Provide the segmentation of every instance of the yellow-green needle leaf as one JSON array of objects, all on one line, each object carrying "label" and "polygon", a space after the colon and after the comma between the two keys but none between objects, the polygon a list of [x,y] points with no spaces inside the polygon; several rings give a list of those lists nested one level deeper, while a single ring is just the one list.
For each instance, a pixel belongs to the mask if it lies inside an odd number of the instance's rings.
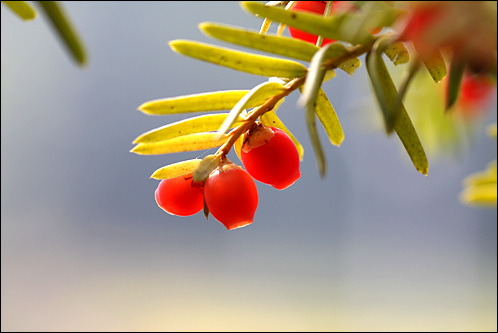
[{"label": "yellow-green needle leaf", "polygon": [[291,139],[294,143],[297,149],[299,156],[300,160],[304,159],[303,158],[304,151],[303,147],[299,141],[297,139],[288,129],[273,110],[272,110],[263,114],[260,118],[261,123],[262,123],[267,126],[274,127],[278,128],[285,132]]},{"label": "yellow-green needle leaf", "polygon": [[[433,53],[428,56],[423,58],[422,60],[425,66],[433,79],[436,83],[442,80],[447,74],[447,67],[443,57],[439,51],[435,50]],[[416,50],[416,44],[415,47]]]},{"label": "yellow-green needle leaf", "polygon": [[453,107],[457,100],[459,95],[461,83],[465,70],[465,63],[454,59],[451,63],[450,71],[448,81],[447,92],[446,109],[447,111]]},{"label": "yellow-green needle leaf", "polygon": [[[151,143],[166,140],[185,135],[196,133],[216,131],[224,122],[228,115],[227,113],[223,114],[209,114],[191,118],[165,125],[147,132],[139,136],[133,143]],[[241,124],[243,120],[241,117],[237,117],[231,125],[235,126]]]},{"label": "yellow-green needle leaf", "polygon": [[[209,111],[226,110],[231,110],[250,90],[228,90],[226,91],[220,91],[196,94],[187,95],[149,101],[139,106],[139,110],[149,115],[163,115]],[[255,100],[247,107],[255,107],[264,103],[265,99],[260,100]]]},{"label": "yellow-green needle leaf", "polygon": [[223,41],[242,46],[270,53],[287,57],[306,61],[310,61],[314,54],[319,48],[312,44],[301,40],[288,37],[271,35],[264,35],[257,32],[241,28],[222,25],[214,23],[204,23],[200,24],[200,30],[209,36]]},{"label": "yellow-green needle leaf", "polygon": [[484,184],[475,186],[471,186],[463,190],[460,196],[460,199],[464,204],[472,206],[496,207],[497,203],[497,184],[496,182],[493,184]]},{"label": "yellow-green needle leaf", "polygon": [[[372,52],[368,52],[366,61],[368,73],[372,82],[373,87],[383,113],[387,132],[391,129],[395,131],[402,142],[416,169],[422,174],[427,175],[429,166],[426,155],[417,133],[402,103],[397,101],[398,97],[398,93],[392,79],[382,58],[382,52],[383,48],[381,44]],[[399,108],[393,111],[395,104],[399,104]]]},{"label": "yellow-green needle leaf", "polygon": [[292,26],[300,30],[308,32],[315,35],[331,39],[342,40],[356,44],[364,41],[350,40],[339,34],[339,30],[340,26],[343,22],[346,15],[337,15],[330,17],[325,17],[316,14],[305,12],[298,12],[287,10],[282,8],[265,6],[265,3],[255,2],[241,2],[241,6],[247,11],[255,15]]},{"label": "yellow-green needle leaf", "polygon": [[233,125],[233,124],[239,116],[242,111],[248,108],[248,105],[252,104],[254,100],[258,101],[262,99],[267,99],[283,92],[285,88],[283,85],[277,82],[265,82],[250,90],[234,107],[230,112],[228,116],[223,123],[219,130],[220,135],[225,134]]},{"label": "yellow-green needle leaf", "polygon": [[[235,27],[231,27],[212,23],[202,23],[199,28],[209,36],[221,40],[238,45],[274,54],[310,62],[313,56],[320,48],[308,42],[297,39],[287,37],[271,35],[263,35],[254,31]],[[353,58],[343,63],[338,67],[352,76],[355,70],[361,66],[361,61],[357,58]],[[329,49],[328,54],[328,58],[340,56],[346,52],[345,47],[341,44],[334,44],[333,48]]]},{"label": "yellow-green needle leaf", "polygon": [[3,3],[7,6],[16,14],[22,19],[25,20],[30,20],[36,18],[37,14],[36,10],[30,5],[27,2],[23,1],[0,1]]},{"label": "yellow-green needle leaf", "polygon": [[344,133],[341,125],[337,115],[334,109],[322,88],[317,95],[316,103],[315,112],[318,118],[325,130],[330,141],[333,145],[340,146],[344,139]]},{"label": "yellow-green needle leaf", "polygon": [[463,182],[464,186],[473,186],[486,184],[493,183],[497,183],[497,165],[496,161],[492,161],[487,167],[484,171],[477,172],[470,175],[465,178]]},{"label": "yellow-green needle leaf", "polygon": [[305,117],[309,135],[315,154],[320,175],[323,177],[326,171],[326,165],[325,156],[321,145],[316,127],[316,118],[315,118],[317,102],[317,97],[321,88],[321,86],[325,76],[325,69],[322,64],[327,58],[327,54],[328,50],[334,47],[333,44],[328,44],[319,50],[314,56],[310,64],[309,71],[304,84],[300,90],[302,95],[298,102],[300,105],[305,107]]},{"label": "yellow-green needle leaf", "polygon": [[87,60],[86,52],[81,41],[67,16],[60,5],[55,1],[37,1],[40,7],[47,16],[55,29],[75,60],[77,61],[79,65],[84,65]]},{"label": "yellow-green needle leaf", "polygon": [[403,42],[399,41],[391,44],[385,48],[384,52],[394,65],[404,64],[408,62],[410,58],[409,53],[406,47]]},{"label": "yellow-green needle leaf", "polygon": [[210,174],[220,163],[221,157],[217,155],[207,155],[195,169],[193,172],[193,178],[195,182],[202,182],[207,179]]},{"label": "yellow-green needle leaf", "polygon": [[370,52],[368,52],[366,59],[366,65],[368,74],[372,83],[373,90],[378,101],[381,109],[385,125],[385,129],[388,134],[392,133],[394,129],[394,124],[399,113],[399,107],[396,111],[394,108],[397,96],[395,96],[393,100],[388,99],[392,96],[392,79],[386,67],[382,57],[383,50],[389,45],[389,40],[386,38],[378,40]]},{"label": "yellow-green needle leaf", "polygon": [[299,63],[294,61],[249,53],[220,47],[193,41],[183,40],[170,41],[169,45],[174,51],[186,56],[192,57],[200,60],[230,68],[236,70],[256,75],[271,77],[275,76],[280,77],[292,78],[301,77],[306,74],[306,67]]},{"label": "yellow-green needle leaf", "polygon": [[203,150],[218,147],[222,145],[227,140],[227,136],[225,135],[220,138],[218,133],[196,133],[194,134],[186,135],[163,141],[151,143],[140,143],[130,151],[142,155],[156,155],[173,153],[182,152]]},{"label": "yellow-green needle leaf", "polygon": [[158,179],[168,179],[173,178],[192,173],[202,160],[200,159],[192,159],[168,165],[158,169],[152,174],[151,178]]}]

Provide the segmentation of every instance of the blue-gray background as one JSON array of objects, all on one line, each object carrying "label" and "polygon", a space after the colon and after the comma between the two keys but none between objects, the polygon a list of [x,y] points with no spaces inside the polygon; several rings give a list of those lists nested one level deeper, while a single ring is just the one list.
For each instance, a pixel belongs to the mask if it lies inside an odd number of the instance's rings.
[{"label": "blue-gray background", "polygon": [[[226,45],[206,38],[197,28],[199,22],[211,21],[258,29],[262,21],[244,12],[237,2],[62,2],[89,51],[90,63],[84,70],[74,65],[43,17],[24,23],[3,6],[1,10],[1,149],[2,331],[105,330],[425,330],[496,331],[497,289],[497,250],[496,209],[469,208],[457,201],[463,177],[482,168],[496,156],[496,143],[479,131],[468,149],[457,157],[433,158],[428,178],[416,172],[396,139],[365,127],[370,111],[358,106],[371,95],[363,66],[353,78],[340,74],[324,86],[341,119],[347,137],[340,148],[327,145],[328,174],[320,180],[301,111],[295,105],[298,96],[290,95],[278,113],[305,146],[301,180],[283,192],[258,182],[260,204],[252,226],[229,232],[211,217],[207,222],[201,214],[187,218],[171,217],[156,206],[153,194],[158,182],[148,178],[153,171],[164,165],[205,154],[200,152],[159,156],[140,156],[129,153],[133,140],[141,133],[184,117],[149,117],[135,110],[143,102],[158,98],[225,89],[249,89],[266,80],[174,54],[166,43],[178,37]],[[496,96],[490,108],[496,110]]]}]

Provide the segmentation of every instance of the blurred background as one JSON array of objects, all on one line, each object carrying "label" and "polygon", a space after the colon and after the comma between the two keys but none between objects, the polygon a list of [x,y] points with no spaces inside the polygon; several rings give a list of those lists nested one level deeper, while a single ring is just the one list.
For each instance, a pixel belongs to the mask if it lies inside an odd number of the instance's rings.
[{"label": "blurred background", "polygon": [[61,2],[89,51],[89,65],[82,69],[75,65],[43,16],[25,23],[2,5],[1,14],[1,331],[285,331],[497,331],[497,208],[473,208],[462,205],[458,198],[464,177],[481,169],[496,156],[496,142],[485,135],[485,125],[496,120],[496,95],[489,106],[490,115],[474,127],[463,148],[431,155],[428,178],[416,172],[396,137],[388,137],[375,125],[380,119],[363,65],[352,78],[342,72],[323,86],[341,120],[346,137],[340,148],[329,145],[322,135],[329,169],[325,178],[320,179],[296,93],[289,96],[279,110],[280,117],[305,147],[301,179],[284,192],[258,182],[260,202],[253,225],[230,232],[210,216],[208,221],[200,214],[185,219],[168,215],[155,205],[154,192],[159,181],[148,178],[156,168],[186,159],[204,156],[216,150],[158,156],[141,156],[129,153],[134,139],[142,133],[186,116],[151,117],[136,111],[139,105],[152,99],[226,89],[249,89],[267,80],[177,55],[166,43],[174,39],[190,39],[228,46],[203,36],[196,26],[206,20],[259,30],[261,20],[243,11],[237,2]]}]

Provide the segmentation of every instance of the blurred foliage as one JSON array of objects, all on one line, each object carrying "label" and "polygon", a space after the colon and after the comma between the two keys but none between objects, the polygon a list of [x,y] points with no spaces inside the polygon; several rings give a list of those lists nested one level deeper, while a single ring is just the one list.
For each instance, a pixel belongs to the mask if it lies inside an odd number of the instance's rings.
[{"label": "blurred foliage", "polygon": [[[69,52],[72,58],[76,61],[78,65],[82,66],[86,64],[88,56],[81,40],[73,26],[68,16],[65,12],[60,3],[55,1],[36,1],[41,11],[47,19],[62,42]],[[37,11],[28,3],[24,1],[1,1],[5,5],[22,19],[25,20],[30,20],[37,17]]]}]

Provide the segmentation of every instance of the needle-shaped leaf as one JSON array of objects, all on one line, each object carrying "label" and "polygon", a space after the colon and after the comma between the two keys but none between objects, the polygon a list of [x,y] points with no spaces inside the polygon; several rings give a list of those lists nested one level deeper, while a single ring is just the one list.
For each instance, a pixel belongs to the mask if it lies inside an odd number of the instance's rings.
[{"label": "needle-shaped leaf", "polygon": [[303,159],[303,155],[304,151],[303,147],[299,141],[297,139],[288,129],[284,124],[279,118],[274,110],[271,110],[271,111],[264,113],[260,118],[261,123],[267,126],[274,127],[278,128],[285,132],[291,139],[294,143],[298,152],[301,161]]},{"label": "needle-shaped leaf", "polygon": [[[434,50],[431,54],[422,58],[424,64],[434,81],[437,83],[443,79],[447,74],[447,67],[443,57],[438,50]],[[415,43],[415,49],[417,49],[417,45]]]},{"label": "needle-shaped leaf", "polygon": [[382,58],[383,51],[390,43],[387,37],[377,41],[371,51],[367,53],[366,62],[367,71],[370,78],[375,95],[379,103],[382,113],[384,121],[386,133],[391,134],[394,129],[394,124],[400,108],[394,110],[396,95],[393,101],[389,99],[392,94],[392,86],[391,88],[392,79],[388,71]]},{"label": "needle-shaped leaf", "polygon": [[212,171],[220,164],[221,157],[217,155],[209,155],[202,159],[201,163],[197,166],[193,172],[193,178],[195,182],[202,182],[207,179],[207,178]]},{"label": "needle-shaped leaf", "polygon": [[266,34],[271,25],[272,21],[268,19],[265,19],[262,24],[259,33],[262,34]]},{"label": "needle-shaped leaf", "polygon": [[264,34],[246,29],[213,23],[202,23],[198,26],[202,32],[209,36],[223,41],[242,46],[270,53],[287,57],[306,61],[310,61],[313,55],[319,48],[312,44],[301,40],[288,37]]},{"label": "needle-shaped leaf", "polygon": [[236,70],[256,75],[271,77],[273,76],[290,78],[303,77],[306,73],[306,66],[294,61],[249,53],[202,43],[194,41],[182,40],[170,41],[169,45],[175,52],[204,61],[223,66]]},{"label": "needle-shaped leaf", "polygon": [[353,14],[349,12],[338,13],[332,16],[326,17],[314,13],[290,11],[282,8],[265,6],[265,4],[258,2],[242,2],[241,5],[245,10],[255,15],[277,21],[318,36],[322,36],[326,38],[344,41],[353,44],[364,44],[374,39],[369,31],[372,28],[392,25],[403,12],[399,9],[390,7],[379,1],[366,2],[368,3],[361,9],[365,8],[364,12],[357,14]]},{"label": "needle-shaped leaf", "polygon": [[463,190],[460,196],[461,201],[465,204],[471,206],[492,207],[496,207],[497,203],[497,187],[496,183],[494,184],[485,184],[476,186],[472,186],[467,188]]},{"label": "needle-shaped leaf", "polygon": [[80,38],[79,38],[68,17],[58,2],[54,1],[37,1],[38,4],[51,23],[63,42],[79,65],[83,65],[86,64],[87,58],[86,52]]},{"label": "needle-shaped leaf", "polygon": [[233,124],[237,119],[242,111],[248,108],[248,105],[252,104],[254,100],[258,101],[262,99],[267,99],[283,92],[285,89],[283,85],[277,82],[265,82],[260,84],[249,91],[234,107],[230,112],[221,126],[218,131],[221,135],[225,134],[233,125]]},{"label": "needle-shaped leaf", "polygon": [[[241,28],[222,25],[214,23],[203,23],[199,25],[201,31],[209,36],[223,41],[261,51],[309,62],[313,56],[320,48],[308,42],[297,39],[282,36],[270,35],[264,35],[257,32]],[[361,66],[361,61],[357,58],[353,58],[343,63],[338,67],[352,76],[355,70]],[[338,57],[346,52],[346,48],[341,44],[338,43],[328,50],[328,57]]]},{"label": "needle-shaped leaf", "polygon": [[447,91],[446,110],[449,111],[456,102],[458,98],[460,90],[462,79],[464,75],[465,69],[465,63],[454,59],[451,64],[448,80]]},{"label": "needle-shaped leaf", "polygon": [[151,143],[140,143],[133,148],[131,152],[143,155],[156,155],[173,153],[182,152],[203,150],[218,147],[222,145],[227,140],[227,136],[225,135],[220,138],[218,133],[195,133],[163,141]]},{"label": "needle-shaped leaf", "polygon": [[172,164],[162,167],[158,169],[152,174],[150,178],[157,179],[168,179],[177,177],[188,174],[193,173],[194,169],[199,165],[202,160],[200,159],[192,159]]},{"label": "needle-shaped leaf", "polygon": [[298,103],[305,108],[305,117],[308,131],[317,162],[320,175],[323,177],[326,172],[326,163],[325,158],[316,127],[316,117],[317,97],[321,89],[321,86],[325,76],[326,71],[322,64],[327,58],[327,52],[334,44],[328,44],[322,48],[316,53],[311,61],[308,74],[305,82],[301,89],[301,96]]},{"label": "needle-shaped leaf", "polygon": [[460,195],[460,200],[465,204],[475,206],[497,206],[497,164],[496,160],[488,164],[485,170],[474,173],[466,177],[463,182],[464,188]]},{"label": "needle-shaped leaf", "polygon": [[322,88],[317,95],[316,102],[316,106],[315,111],[318,118],[325,130],[328,137],[330,141],[333,145],[340,146],[344,139],[344,133],[340,122],[334,108],[327,97]]},{"label": "needle-shaped leaf", "polygon": [[[147,132],[135,139],[133,143],[150,143],[162,141],[185,135],[196,133],[216,131],[224,122],[228,115],[227,112],[223,114],[211,114],[190,118],[162,126]],[[235,126],[242,123],[244,119],[238,116],[232,124]]]},{"label": "needle-shaped leaf", "polygon": [[0,1],[7,6],[16,14],[22,19],[25,20],[30,20],[36,18],[37,14],[36,10],[28,3],[24,1]]},{"label": "needle-shaped leaf", "polygon": [[371,79],[374,89],[376,95],[380,105],[386,122],[386,126],[391,125],[403,144],[415,167],[422,174],[427,175],[429,166],[425,152],[415,129],[402,103],[399,103],[399,109],[393,112],[393,107],[396,103],[398,97],[398,93],[384,62],[381,57],[382,45],[380,47],[367,55],[367,70]]},{"label": "needle-shaped leaf", "polygon": [[[351,39],[350,36],[342,35],[339,30],[348,14],[342,14],[326,17],[312,13],[304,12],[298,12],[287,10],[282,8],[265,6],[265,4],[257,2],[241,2],[241,6],[247,11],[255,15],[277,21],[307,32],[330,39],[341,40],[355,44],[365,42],[365,40]],[[369,39],[373,38],[372,36],[366,35],[362,37]]]},{"label": "needle-shaped leaf", "polygon": [[[220,91],[186,95],[169,98],[152,100],[140,105],[138,109],[146,114],[153,115],[165,115],[183,113],[187,113],[207,111],[230,110],[250,91],[248,90],[229,90],[225,91]],[[247,107],[255,107],[264,103],[265,99],[260,100],[255,100]]]},{"label": "needle-shaped leaf", "polygon": [[403,42],[399,41],[391,44],[384,49],[384,52],[387,57],[391,60],[394,65],[404,64],[408,62],[410,58],[409,53],[406,47]]}]

